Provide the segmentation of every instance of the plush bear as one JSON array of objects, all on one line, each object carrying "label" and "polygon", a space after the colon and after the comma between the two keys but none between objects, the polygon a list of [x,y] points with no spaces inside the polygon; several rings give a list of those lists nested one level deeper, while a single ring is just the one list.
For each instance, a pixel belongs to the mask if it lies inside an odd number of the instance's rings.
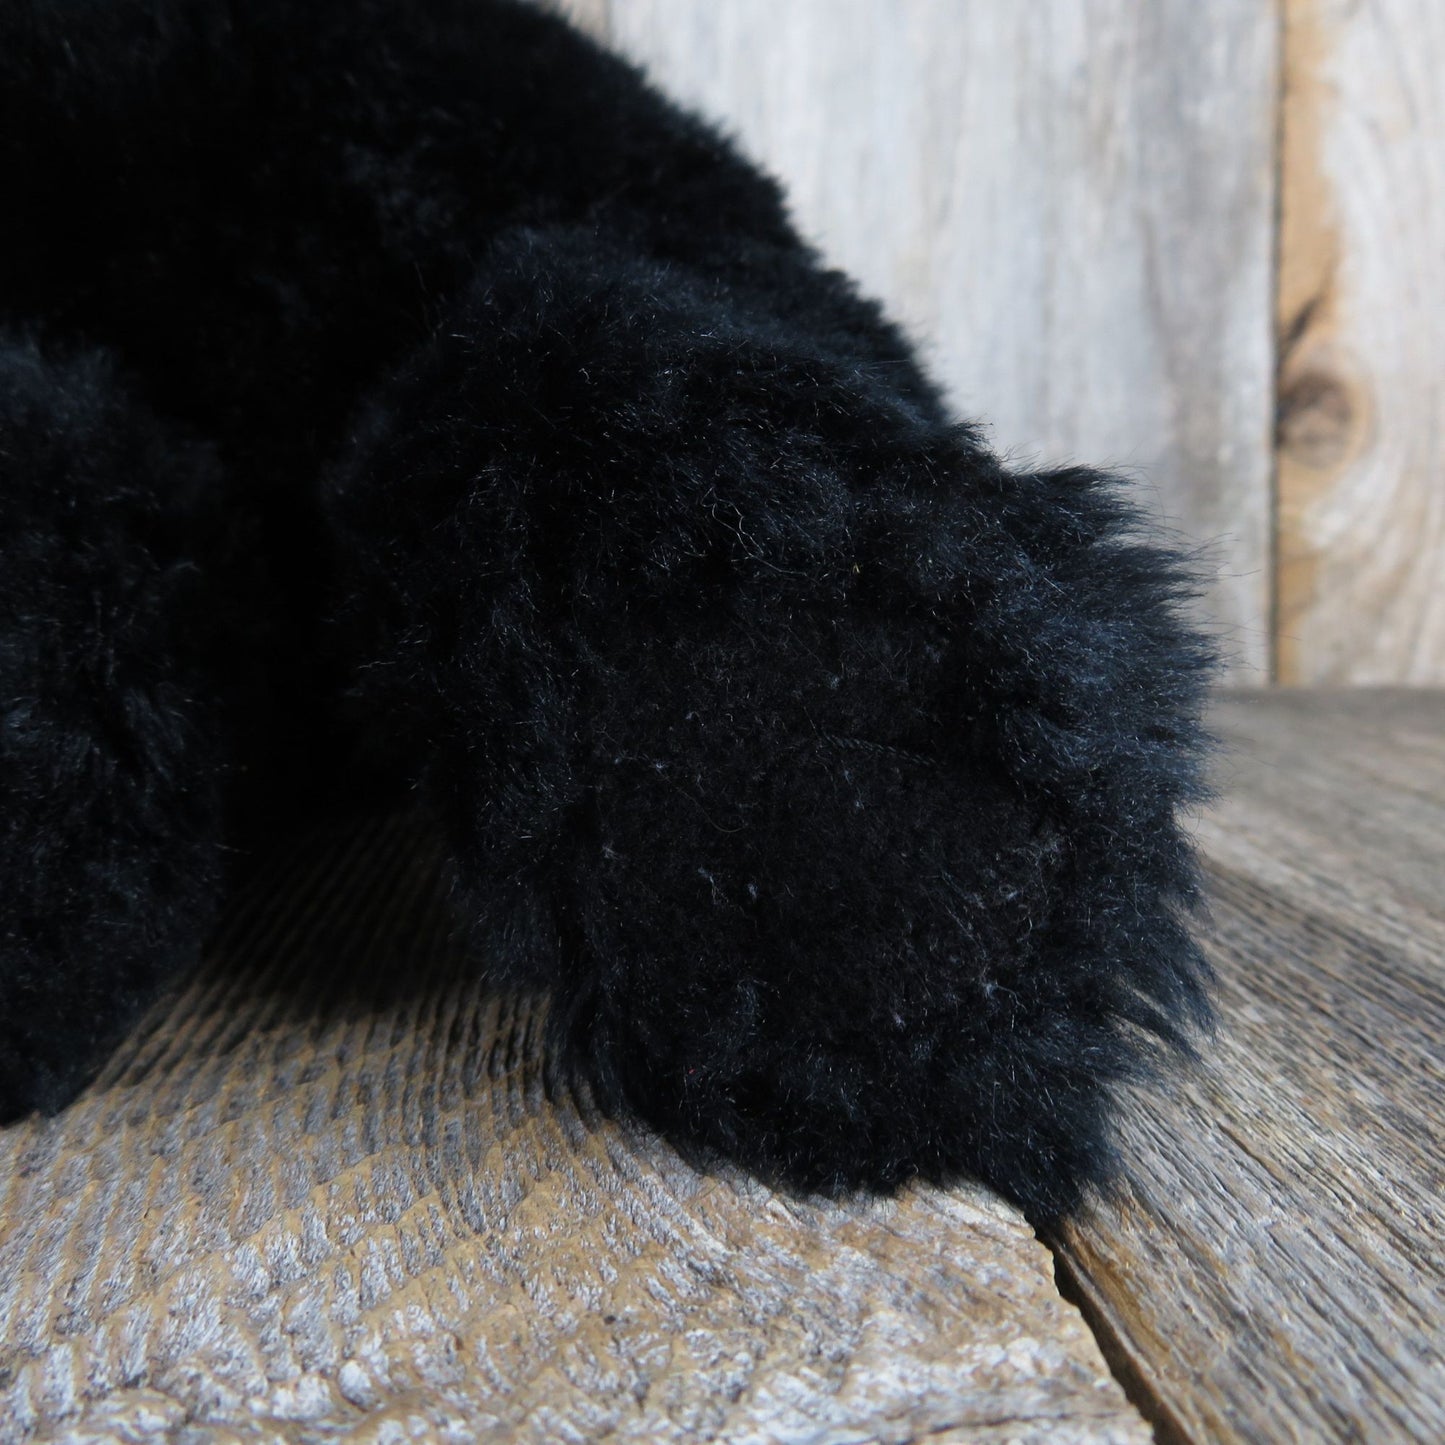
[{"label": "plush bear", "polygon": [[1109,1174],[1113,1088],[1187,1039],[1208,1011],[1205,967],[1186,927],[1197,879],[1178,811],[1200,796],[1209,647],[1183,617],[1189,568],[1147,536],[1117,480],[1089,469],[1012,470],[950,412],[897,329],[797,238],[777,187],[712,131],[556,18],[505,0],[16,0],[0,17],[0,1116],[62,1107],[168,979],[196,959],[235,866],[302,813],[413,791],[446,834],[482,962],[500,985],[549,989],[552,1058],[602,1102],[789,1185],[825,1189],[973,1175],[1048,1220]]}]

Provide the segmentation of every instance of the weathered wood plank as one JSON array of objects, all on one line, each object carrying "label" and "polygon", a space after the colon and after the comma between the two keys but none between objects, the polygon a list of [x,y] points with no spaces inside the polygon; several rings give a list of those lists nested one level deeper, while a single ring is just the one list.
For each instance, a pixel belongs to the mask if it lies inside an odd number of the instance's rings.
[{"label": "weathered wood plank", "polygon": [[1445,268],[1445,9],[1435,0],[1377,0],[1368,6],[1337,0],[1286,0],[1286,60],[1278,322],[1281,338],[1278,559],[1280,676],[1287,682],[1445,683]]},{"label": "weathered wood plank", "polygon": [[606,0],[605,34],[669,90],[725,122],[786,184],[803,231],[886,302],[924,344],[962,413],[991,420],[999,445],[1029,460],[1093,460],[1134,470],[1158,512],[1192,538],[1212,543],[1216,573],[1208,603],[1240,675],[1268,668],[1271,511],[1272,274],[1277,43],[1275,6],[1248,0],[1142,6],[1134,0],[1071,0],[962,6],[944,0]]},{"label": "weathered wood plank", "polygon": [[609,40],[609,0],[535,0],[541,7],[563,15],[574,24],[605,43]]},{"label": "weathered wood plank", "polygon": [[1097,1202],[1063,1234],[1065,1269],[1124,1368],[1141,1380],[1170,1436],[1192,1441],[1445,1439],[1445,1026],[1445,694],[1368,693],[1267,695],[1221,704],[1218,724],[1235,751],[1225,773],[1225,794],[1200,829],[1215,894],[1212,955],[1219,971],[1223,1028],[1203,1071],[1170,1095],[1144,1095],[1127,1119],[1125,1145],[1134,1178],[1114,1203]]},{"label": "weathered wood plank", "polygon": [[440,872],[414,834],[393,825],[284,859],[242,899],[204,974],[136,1035],[105,1078],[62,1117],[0,1130],[0,1441],[209,1440],[704,1441],[1147,1441],[1150,1433],[1111,1378],[1080,1315],[1056,1293],[1050,1256],[1015,1212],[981,1190],[909,1190],[896,1199],[835,1202],[783,1197],[727,1170],[699,1171],[648,1136],[598,1119],[582,1099],[544,1097],[533,1005],[490,995],[451,935]]}]

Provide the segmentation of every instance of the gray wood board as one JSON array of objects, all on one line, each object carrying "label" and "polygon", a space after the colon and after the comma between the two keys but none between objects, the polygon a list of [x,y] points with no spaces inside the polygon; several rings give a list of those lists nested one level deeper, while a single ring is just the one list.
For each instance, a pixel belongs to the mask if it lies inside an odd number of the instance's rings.
[{"label": "gray wood board", "polygon": [[1431,1440],[1445,1438],[1445,1050],[1445,696],[1434,692],[1283,693],[1222,701],[1217,725],[1232,750],[1221,772],[1225,791],[1200,828],[1214,896],[1210,954],[1218,970],[1222,1028],[1201,1071],[1169,1090],[1141,1093],[1125,1116],[1124,1144],[1133,1179],[1115,1202],[1097,1202],[1062,1235],[1065,1268],[1120,1367],[1139,1381],[1169,1437],[1193,1441],[1322,1440]]}]

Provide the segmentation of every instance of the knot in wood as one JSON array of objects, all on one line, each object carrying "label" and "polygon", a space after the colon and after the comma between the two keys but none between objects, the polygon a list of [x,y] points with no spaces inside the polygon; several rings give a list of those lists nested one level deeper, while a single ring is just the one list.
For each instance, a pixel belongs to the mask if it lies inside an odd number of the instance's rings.
[{"label": "knot in wood", "polygon": [[1313,366],[1286,380],[1279,397],[1277,423],[1277,445],[1294,461],[1313,470],[1329,470],[1340,466],[1349,454],[1357,427],[1359,412],[1353,386],[1342,376]]}]

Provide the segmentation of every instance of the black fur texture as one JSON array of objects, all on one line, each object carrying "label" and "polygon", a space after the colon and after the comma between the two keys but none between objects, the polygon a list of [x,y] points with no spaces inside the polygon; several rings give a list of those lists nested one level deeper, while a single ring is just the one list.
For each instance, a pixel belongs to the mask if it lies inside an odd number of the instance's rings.
[{"label": "black fur texture", "polygon": [[1185,927],[1196,876],[1177,813],[1200,796],[1208,648],[1182,618],[1188,570],[1146,535],[1115,479],[1084,469],[1013,472],[947,411],[895,328],[797,240],[777,190],[718,137],[560,22],[511,0],[2,0],[0,36],[0,1116],[62,1105],[166,978],[195,957],[225,885],[225,862],[334,791],[414,787],[446,828],[481,957],[501,982],[550,989],[556,1067],[586,1077],[600,1101],[790,1184],[828,1189],[977,1175],[1049,1220],[1108,1175],[1111,1090],[1206,1018],[1205,969]]}]

